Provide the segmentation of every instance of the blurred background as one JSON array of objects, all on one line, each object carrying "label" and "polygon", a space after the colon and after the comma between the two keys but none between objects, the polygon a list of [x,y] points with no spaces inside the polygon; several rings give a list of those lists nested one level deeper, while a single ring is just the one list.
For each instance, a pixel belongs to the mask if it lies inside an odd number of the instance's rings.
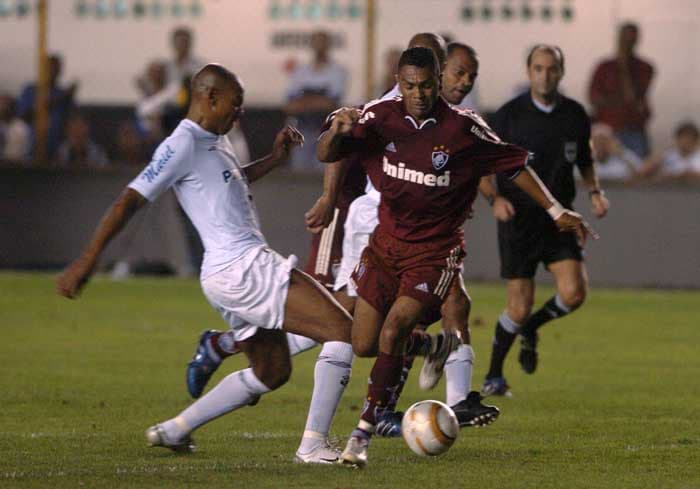
[{"label": "blurred background", "polygon": [[[592,146],[612,207],[609,219],[594,223],[603,239],[589,246],[588,265],[594,282],[610,285],[700,288],[700,149],[698,127],[700,117],[700,3],[696,0],[31,0],[0,0],[0,268],[56,269],[75,257],[106,207],[148,161],[153,150],[183,117],[188,101],[189,77],[206,62],[219,62],[238,74],[245,84],[245,117],[229,136],[242,162],[265,155],[276,132],[286,122],[295,123],[313,142],[323,115],[339,105],[363,103],[391,89],[398,55],[414,33],[428,31],[473,46],[481,63],[475,89],[464,103],[487,117],[510,99],[528,89],[524,56],[535,43],[560,45],[566,57],[566,73],[560,90],[585,105],[594,122]],[[109,249],[102,266],[117,279],[136,273],[164,273],[188,276],[197,275],[202,246],[171,194],[141,213]],[[303,213],[312,205],[321,188],[321,165],[315,161],[313,144],[308,144],[282,169],[253,187],[265,234],[273,247],[304,259],[310,238],[303,228]],[[497,280],[498,272],[495,223],[486,204],[479,201],[474,219],[467,223],[470,251],[466,274],[469,279]],[[627,81],[635,88],[635,116],[627,117],[607,113],[596,104],[609,88],[610,61],[619,61],[623,47],[651,71],[629,69]],[[588,212],[587,196],[581,196],[576,208]]]}]

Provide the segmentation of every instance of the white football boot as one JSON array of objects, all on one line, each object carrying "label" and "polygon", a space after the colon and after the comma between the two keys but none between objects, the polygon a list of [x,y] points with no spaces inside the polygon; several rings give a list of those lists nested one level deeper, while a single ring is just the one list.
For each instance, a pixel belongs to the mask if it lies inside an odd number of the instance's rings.
[{"label": "white football boot", "polygon": [[443,374],[445,364],[449,356],[460,345],[460,339],[456,334],[448,332],[441,332],[432,338],[431,349],[431,353],[426,357],[419,376],[419,387],[423,390],[430,390],[438,383]]},{"label": "white football boot", "polygon": [[346,447],[340,456],[339,463],[343,465],[347,465],[362,468],[366,466],[368,461],[368,452],[369,438],[357,436],[351,436],[348,441]]},{"label": "white football boot", "polygon": [[325,440],[307,453],[301,453],[297,451],[294,458],[294,462],[298,463],[315,464],[330,464],[338,462],[340,455],[340,450],[337,449],[331,446],[327,440]]},{"label": "white football boot", "polygon": [[146,430],[145,435],[150,447],[163,447],[168,448],[178,453],[191,453],[195,451],[196,447],[193,439],[188,435],[177,441],[171,441],[168,437],[161,425],[154,425]]}]

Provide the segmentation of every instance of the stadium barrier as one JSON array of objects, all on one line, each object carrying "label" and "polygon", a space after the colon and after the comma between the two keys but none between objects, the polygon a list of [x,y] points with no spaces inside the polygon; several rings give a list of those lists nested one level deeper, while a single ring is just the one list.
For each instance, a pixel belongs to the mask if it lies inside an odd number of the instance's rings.
[{"label": "stadium barrier", "polygon": [[[592,285],[688,288],[700,288],[700,188],[686,185],[625,186],[608,182],[605,187],[612,203],[610,215],[604,220],[591,219],[585,191],[580,192],[575,204],[601,235],[601,240],[587,244],[586,257]],[[134,168],[63,170],[3,166],[0,171],[0,268],[45,269],[61,267],[77,255],[107,207],[136,173]],[[303,214],[313,204],[321,189],[321,175],[296,175],[280,168],[251,187],[260,213],[263,230],[271,246],[283,254],[295,253],[304,264],[310,238],[304,227]],[[169,193],[139,213],[125,231],[110,246],[101,263],[103,267],[120,259],[167,265],[180,275],[189,275],[191,271],[185,226],[173,194]],[[475,217],[466,223],[468,256],[464,266],[467,280],[499,280],[499,264],[495,222],[486,203],[480,198],[475,205]]]}]

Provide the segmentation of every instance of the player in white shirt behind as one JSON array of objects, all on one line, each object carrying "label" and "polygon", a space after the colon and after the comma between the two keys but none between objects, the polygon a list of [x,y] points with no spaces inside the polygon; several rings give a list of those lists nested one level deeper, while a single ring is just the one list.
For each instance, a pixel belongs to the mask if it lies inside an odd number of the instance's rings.
[{"label": "player in white shirt behind", "polygon": [[80,257],[68,266],[57,279],[58,294],[74,299],[90,277],[104,248],[138,209],[171,187],[201,236],[205,249],[200,280],[205,295],[213,307],[219,311],[231,330],[237,345],[249,358],[250,368],[233,373],[178,415],[146,430],[149,444],[187,452],[195,447],[189,434],[198,427],[226,413],[255,403],[260,396],[283,385],[291,374],[291,361],[286,332],[307,337],[323,344],[314,372],[315,382],[305,431],[296,456],[297,461],[308,463],[332,463],[339,455],[327,442],[328,431],[338,403],[349,378],[353,356],[350,340],[351,318],[317,282],[295,268],[296,257],[283,258],[269,248],[260,230],[257,213],[247,184],[261,177],[288,158],[291,147],[304,142],[301,134],[289,125],[277,134],[271,154],[243,168],[239,164],[225,135],[242,113],[244,89],[236,76],[222,66],[209,64],[196,74],[192,82],[192,100],[186,117],[156,151],[151,162],[135,180],[131,182],[106,213]]}]

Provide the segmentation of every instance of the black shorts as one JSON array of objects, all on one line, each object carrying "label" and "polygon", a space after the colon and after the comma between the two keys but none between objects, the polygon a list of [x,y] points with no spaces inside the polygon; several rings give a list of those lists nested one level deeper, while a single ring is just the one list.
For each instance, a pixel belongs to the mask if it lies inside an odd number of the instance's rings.
[{"label": "black shorts", "polygon": [[531,278],[535,276],[538,264],[542,262],[547,269],[551,263],[569,259],[583,261],[583,251],[577,241],[574,233],[560,232],[547,213],[539,209],[516,209],[516,215],[511,221],[498,223],[498,232],[499,250],[501,265],[501,277],[505,279]]}]

